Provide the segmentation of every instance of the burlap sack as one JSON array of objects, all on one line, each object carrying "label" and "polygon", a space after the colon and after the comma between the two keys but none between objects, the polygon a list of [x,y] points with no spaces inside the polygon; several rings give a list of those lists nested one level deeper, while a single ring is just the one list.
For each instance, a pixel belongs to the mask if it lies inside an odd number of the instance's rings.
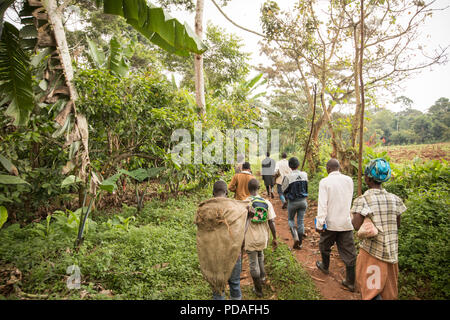
[{"label": "burlap sack", "polygon": [[245,226],[249,201],[242,201],[225,198],[212,198],[201,203],[195,216],[195,223],[197,226],[197,249],[201,272],[214,291],[220,293],[224,291],[228,280],[239,256],[244,237]]}]

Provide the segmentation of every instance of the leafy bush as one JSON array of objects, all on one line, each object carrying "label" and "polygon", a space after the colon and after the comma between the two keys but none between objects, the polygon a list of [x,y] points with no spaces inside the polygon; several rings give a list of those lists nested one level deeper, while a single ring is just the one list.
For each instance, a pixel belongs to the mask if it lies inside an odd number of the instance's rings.
[{"label": "leafy bush", "polygon": [[434,185],[447,185],[450,180],[450,168],[448,165],[447,161],[432,160],[423,162],[417,157],[413,162],[411,166],[406,166],[401,169],[393,169],[393,177],[389,182],[385,184],[385,188],[389,191],[399,196],[404,199],[408,198],[408,194],[415,191],[418,188],[427,188]]},{"label": "leafy bush", "polygon": [[[69,221],[62,218],[72,216],[65,213],[56,214],[60,217],[47,223],[31,224],[21,228],[17,223],[0,230],[0,266],[5,263],[12,264],[22,272],[23,280],[20,286],[23,291],[49,295],[48,299],[60,299],[66,297],[72,299],[80,299],[82,291],[88,294],[86,298],[93,299],[117,298],[122,299],[209,299],[211,294],[208,284],[203,279],[199,268],[196,250],[196,228],[192,221],[199,201],[205,197],[204,192],[165,201],[154,200],[146,204],[134,222],[132,217],[136,210],[126,206],[121,214],[102,223],[97,223],[95,233],[92,224],[78,253],[72,250],[77,228],[64,228]],[[66,286],[67,268],[70,264],[80,266],[82,279],[81,290],[68,290]],[[112,290],[112,296],[101,294],[102,289]]]},{"label": "leafy bush", "polygon": [[447,162],[434,160],[425,162],[416,159],[411,166],[407,166],[400,170],[394,170],[394,178],[384,186],[387,190],[403,198],[408,209],[402,216],[401,227],[399,231],[399,266],[401,270],[400,275],[400,297],[407,298],[417,297],[428,299],[448,299],[450,295],[450,277],[448,272],[450,257],[449,231],[450,225],[448,208],[450,207],[450,169]]},{"label": "leafy bush", "polygon": [[[402,216],[402,223],[399,233],[399,265],[403,273],[409,273],[408,277],[415,276],[411,282],[404,281],[406,287],[411,286],[419,292],[415,293],[422,298],[435,299],[450,299],[450,276],[448,272],[450,257],[449,229],[450,223],[448,208],[450,207],[450,195],[448,187],[436,186],[428,188],[424,188],[410,194],[406,205],[408,209]],[[430,290],[420,290],[428,286]],[[405,296],[410,296],[405,291]]]}]

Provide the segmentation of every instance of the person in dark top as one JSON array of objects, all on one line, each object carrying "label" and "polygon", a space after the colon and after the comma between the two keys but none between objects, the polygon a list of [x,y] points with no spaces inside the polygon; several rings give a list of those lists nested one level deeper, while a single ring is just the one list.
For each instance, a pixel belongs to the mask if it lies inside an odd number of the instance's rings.
[{"label": "person in dark top", "polygon": [[[290,168],[292,172],[284,177],[281,188],[288,202],[287,208],[288,210],[288,222],[294,241],[293,249],[301,249],[302,245],[302,240],[304,233],[304,215],[307,207],[308,185],[308,180],[307,173],[303,171],[299,171],[298,168],[300,164],[298,159],[295,157],[291,157],[288,162]],[[294,219],[297,214],[297,227],[296,229]]]},{"label": "person in dark top", "polygon": [[262,176],[267,192],[268,196],[271,196],[272,200],[274,197],[273,189],[274,185],[274,180],[275,164],[276,166],[275,160],[271,159],[270,156],[270,152],[267,152],[267,156],[262,162]]}]

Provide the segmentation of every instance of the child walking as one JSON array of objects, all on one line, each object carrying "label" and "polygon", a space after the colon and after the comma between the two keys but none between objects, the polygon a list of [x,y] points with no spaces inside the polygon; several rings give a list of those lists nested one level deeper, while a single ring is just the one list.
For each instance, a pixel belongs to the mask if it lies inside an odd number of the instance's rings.
[{"label": "child walking", "polygon": [[250,195],[246,200],[251,200],[251,205],[255,210],[255,214],[253,218],[247,220],[244,242],[244,248],[246,251],[249,258],[250,271],[254,284],[254,288],[255,294],[259,297],[263,297],[262,284],[266,279],[266,275],[264,265],[264,255],[263,250],[267,247],[269,239],[269,227],[273,237],[272,244],[275,250],[277,246],[276,233],[274,220],[276,216],[272,205],[269,200],[264,199],[258,195],[258,192],[260,185],[257,179],[251,179],[248,183],[248,188]]}]

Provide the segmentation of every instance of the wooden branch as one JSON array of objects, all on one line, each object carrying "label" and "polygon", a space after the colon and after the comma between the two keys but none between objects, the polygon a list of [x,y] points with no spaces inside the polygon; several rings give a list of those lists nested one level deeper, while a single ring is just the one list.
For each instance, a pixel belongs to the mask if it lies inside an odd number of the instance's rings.
[{"label": "wooden branch", "polygon": [[246,28],[239,25],[229,18],[221,8],[216,2],[215,0],[211,0],[212,2],[223,16],[230,22],[237,27],[243,30],[257,35],[261,37],[266,38],[266,36],[262,34],[252,30]]},{"label": "wooden branch", "polygon": [[316,111],[316,97],[317,93],[316,89],[317,89],[315,84],[314,87],[314,103],[313,114],[311,122],[311,127],[310,132],[307,143],[305,148],[305,152],[303,161],[302,165],[301,170],[303,170],[307,154],[309,145],[313,130]]}]

